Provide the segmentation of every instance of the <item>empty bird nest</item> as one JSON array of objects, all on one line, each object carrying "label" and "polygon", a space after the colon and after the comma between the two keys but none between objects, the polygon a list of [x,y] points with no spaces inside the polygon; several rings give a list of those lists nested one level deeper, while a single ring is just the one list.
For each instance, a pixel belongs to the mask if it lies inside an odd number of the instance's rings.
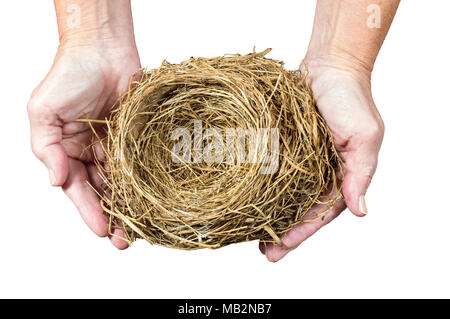
[{"label": "empty bird nest", "polygon": [[106,121],[106,137],[102,140],[107,164],[97,163],[106,188],[100,203],[110,218],[110,232],[117,228],[123,230],[125,240],[130,243],[140,237],[153,244],[182,249],[218,248],[229,244],[257,239],[281,244],[281,236],[295,225],[322,218],[340,197],[336,173],[341,167],[329,129],[317,109],[305,75],[297,71],[286,71],[282,62],[264,57],[268,51],[243,55],[228,55],[211,58],[192,58],[178,64],[163,62],[159,68],[141,70]]}]

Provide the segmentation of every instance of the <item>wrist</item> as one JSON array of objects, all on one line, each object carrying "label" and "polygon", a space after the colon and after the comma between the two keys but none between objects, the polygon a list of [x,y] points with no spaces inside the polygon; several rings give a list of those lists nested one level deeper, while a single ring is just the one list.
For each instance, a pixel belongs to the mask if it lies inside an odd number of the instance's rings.
[{"label": "wrist", "polygon": [[60,45],[62,47],[86,46],[101,47],[116,47],[135,46],[133,25],[130,2],[129,0],[118,0],[114,1],[102,0],[89,0],[85,1],[69,0],[60,0],[55,2],[55,7],[57,16]]},{"label": "wrist", "polygon": [[309,77],[313,78],[320,74],[325,73],[322,71],[328,71],[332,70],[338,73],[345,74],[362,81],[370,83],[373,66],[373,64],[363,62],[363,61],[353,56],[349,56],[344,54],[331,53],[324,53],[308,52],[303,60],[301,68],[308,73]]},{"label": "wrist", "polygon": [[355,73],[362,74],[370,78],[373,68],[373,63],[367,62],[363,59],[359,58],[354,55],[350,54],[333,52],[329,53],[316,52],[312,52],[308,51],[303,61],[307,64],[309,68],[315,68],[326,67],[338,69],[350,73]]}]

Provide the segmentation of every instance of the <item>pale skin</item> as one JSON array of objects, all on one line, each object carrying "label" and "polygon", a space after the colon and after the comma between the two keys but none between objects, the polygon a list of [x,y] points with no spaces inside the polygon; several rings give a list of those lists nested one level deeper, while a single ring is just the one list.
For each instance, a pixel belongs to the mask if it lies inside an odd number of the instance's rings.
[{"label": "pale skin", "polygon": [[[93,152],[85,151],[92,141],[91,130],[87,124],[74,121],[80,118],[104,119],[120,94],[126,90],[129,79],[141,67],[134,37],[130,0],[90,0],[77,2],[81,12],[79,21],[74,19],[71,0],[57,0],[55,4],[60,40],[60,44],[52,67],[47,75],[33,92],[28,105],[33,153],[47,166],[51,185],[62,188],[75,205],[88,226],[98,236],[110,238],[113,245],[120,249],[126,248],[128,244],[119,238],[122,234],[117,231],[112,235],[108,234],[108,220],[101,209],[98,196],[88,185],[87,181],[101,191],[101,182],[93,161]],[[259,245],[270,261],[278,261],[326,224],[338,216],[346,207],[357,216],[365,216],[368,212],[365,197],[366,192],[377,165],[378,154],[383,137],[384,125],[373,100],[371,92],[371,74],[374,63],[399,4],[399,0],[318,0],[313,31],[309,47],[301,67],[308,70],[308,79],[311,86],[320,112],[331,129],[338,152],[344,163],[344,172],[342,188],[344,199],[336,204],[322,220],[300,224],[283,236],[283,246],[271,245]],[[370,14],[366,9],[373,4],[379,5],[380,27],[369,28],[366,22]]]}]

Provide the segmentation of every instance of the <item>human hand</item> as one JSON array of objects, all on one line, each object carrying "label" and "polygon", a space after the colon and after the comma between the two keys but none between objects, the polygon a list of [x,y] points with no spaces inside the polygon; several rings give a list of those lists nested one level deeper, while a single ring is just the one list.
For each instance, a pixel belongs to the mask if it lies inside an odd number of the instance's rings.
[{"label": "human hand", "polygon": [[[94,163],[94,155],[89,146],[93,141],[92,131],[88,123],[80,123],[74,121],[81,118],[96,119],[105,119],[119,95],[127,89],[129,79],[140,67],[139,57],[134,42],[125,42],[112,40],[82,44],[62,40],[50,72],[33,92],[28,104],[28,111],[31,129],[31,141],[33,153],[48,167],[51,185],[61,187],[78,209],[83,219],[93,232],[102,237],[107,236],[109,219],[104,215],[97,195],[86,182],[89,181],[95,188],[100,189],[102,183]],[[112,243],[119,249],[127,248],[126,242],[115,236],[110,236]],[[115,231],[118,236],[123,235]]]},{"label": "human hand", "polygon": [[384,131],[384,124],[377,110],[371,94],[370,70],[347,63],[341,63],[312,60],[305,59],[303,66],[307,67],[308,81],[312,89],[319,111],[328,125],[333,136],[336,149],[343,162],[344,174],[342,182],[342,192],[344,199],[336,203],[329,211],[325,218],[299,224],[285,234],[282,239],[283,246],[269,244],[265,248],[264,244],[260,244],[260,250],[267,255],[268,260],[275,262],[279,260],[322,227],[338,216],[347,206],[351,212],[357,216],[364,216],[368,213],[365,201],[365,194],[377,166],[378,153],[382,142]]}]

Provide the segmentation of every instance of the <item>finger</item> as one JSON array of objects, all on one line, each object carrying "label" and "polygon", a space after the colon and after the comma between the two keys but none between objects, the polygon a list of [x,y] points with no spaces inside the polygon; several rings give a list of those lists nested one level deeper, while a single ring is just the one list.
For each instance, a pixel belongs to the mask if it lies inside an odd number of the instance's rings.
[{"label": "finger", "polygon": [[121,250],[128,248],[128,242],[121,238],[125,238],[125,234],[123,230],[119,229],[114,229],[112,235],[110,235],[110,239],[112,244],[117,248]]},{"label": "finger", "polygon": [[86,130],[75,134],[71,136],[65,136],[61,143],[67,152],[69,157],[73,157],[81,160],[84,162],[104,162],[106,159],[105,153],[101,142],[97,138],[98,134],[96,133],[93,138],[91,127]]},{"label": "finger", "polygon": [[[96,190],[99,194],[103,194],[105,189],[105,185],[103,179],[99,174],[97,166],[93,164],[87,165],[87,170],[89,178],[91,184]],[[121,250],[125,249],[129,246],[127,241],[123,240],[126,237],[124,231],[120,229],[113,229],[111,234],[108,236],[112,244],[117,248]],[[109,225],[109,220],[108,223]]]},{"label": "finger", "polygon": [[[103,194],[105,189],[105,185],[103,179],[99,174],[97,166],[95,164],[91,164],[87,166],[87,170],[89,178],[91,184],[99,194]],[[125,238],[125,233],[120,229],[113,229],[111,234],[108,236],[112,244],[117,248],[121,250],[125,249],[129,246],[127,241],[121,238]],[[108,223],[109,226],[109,220]]]},{"label": "finger", "polygon": [[55,143],[57,144],[47,145],[41,148],[41,151],[37,151],[42,155],[38,158],[44,163],[48,170],[50,182],[52,186],[62,186],[67,179],[68,175],[68,158],[64,148],[60,143]]},{"label": "finger", "polygon": [[47,116],[33,104],[29,104],[28,109],[30,121],[31,144],[33,152],[46,166],[49,172],[50,183],[54,186],[59,186],[63,185],[67,178],[68,174],[68,158],[65,150],[61,144],[62,136],[62,130],[56,118],[57,117]]},{"label": "finger", "polygon": [[123,225],[122,221],[117,219],[111,224],[110,225],[110,233],[109,237],[111,241],[112,244],[117,248],[121,250],[125,249],[129,246],[128,242],[127,237],[124,230],[122,229]]},{"label": "finger", "polygon": [[98,194],[103,195],[105,188],[105,184],[103,179],[100,175],[97,166],[94,164],[87,164],[86,166],[88,175],[88,179],[90,183],[98,193]]},{"label": "finger", "polygon": [[94,145],[94,151],[96,160],[102,163],[106,162],[107,158],[106,157],[105,151],[104,144],[102,140],[97,140]]},{"label": "finger", "polygon": [[342,192],[347,206],[354,215],[361,217],[367,215],[368,212],[365,197],[368,188],[377,166],[378,150],[380,149],[375,149],[373,145],[364,145],[346,153],[345,158],[345,173],[342,188]]},{"label": "finger", "polygon": [[264,242],[260,241],[259,244],[259,249],[262,254],[265,254],[266,252],[266,248],[267,244]]},{"label": "finger", "polygon": [[66,194],[76,206],[81,216],[90,229],[100,237],[105,237],[108,233],[108,219],[104,214],[97,195],[93,189],[87,184],[88,176],[87,170],[84,164],[77,160],[69,159],[69,168],[70,172],[67,180],[62,188]]},{"label": "finger", "polygon": [[265,252],[267,259],[272,262],[277,262],[311,236],[339,215],[345,208],[345,204],[343,199],[335,204],[325,216],[316,220],[302,223],[295,226],[283,236],[282,240],[283,244],[282,246],[275,245],[271,243],[266,245]]}]

